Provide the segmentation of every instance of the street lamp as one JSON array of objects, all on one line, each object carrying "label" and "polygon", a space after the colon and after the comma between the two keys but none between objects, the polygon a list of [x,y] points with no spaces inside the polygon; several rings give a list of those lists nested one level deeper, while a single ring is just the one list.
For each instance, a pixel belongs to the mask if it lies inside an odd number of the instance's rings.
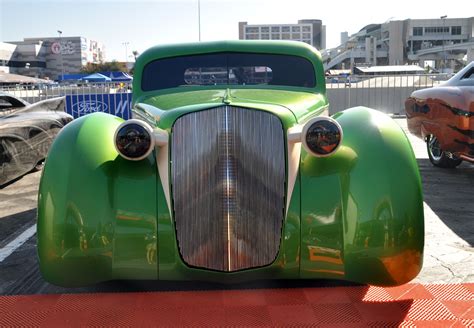
[{"label": "street lamp", "polygon": [[447,15],[442,15],[444,16],[440,16],[440,18],[443,22],[442,39],[442,44],[443,62],[443,69],[446,70],[446,61],[445,44],[445,38],[444,34],[445,26],[445,20],[447,17]]},{"label": "street lamp", "polygon": [[201,41],[201,25],[200,4],[200,0],[198,0],[198,29],[199,37],[199,41]]},{"label": "street lamp", "polygon": [[126,46],[125,47],[125,67],[127,71],[128,69],[127,65],[128,55],[128,48],[129,42],[122,42],[122,45]]},{"label": "street lamp", "polygon": [[61,44],[62,36],[62,32],[61,30],[57,30],[59,37],[59,46],[60,44],[59,50],[60,54],[61,70],[61,83],[64,79],[64,68],[63,64],[62,49],[62,42]]}]

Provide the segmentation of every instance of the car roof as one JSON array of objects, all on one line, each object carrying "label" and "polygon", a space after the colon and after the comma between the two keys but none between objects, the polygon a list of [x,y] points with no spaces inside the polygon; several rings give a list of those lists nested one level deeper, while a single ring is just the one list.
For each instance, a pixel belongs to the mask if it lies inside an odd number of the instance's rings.
[{"label": "car roof", "polygon": [[461,70],[452,77],[446,82],[441,85],[446,86],[457,86],[462,78],[469,72],[473,69],[474,69],[474,61],[472,61]]},{"label": "car roof", "polygon": [[311,59],[321,60],[321,55],[315,48],[303,42],[294,41],[274,40],[234,40],[230,41],[223,41],[201,42],[173,44],[162,45],[158,45],[148,49],[139,56],[137,63],[151,59],[155,59],[178,56],[185,55],[224,52],[236,52],[290,54],[297,55]]}]

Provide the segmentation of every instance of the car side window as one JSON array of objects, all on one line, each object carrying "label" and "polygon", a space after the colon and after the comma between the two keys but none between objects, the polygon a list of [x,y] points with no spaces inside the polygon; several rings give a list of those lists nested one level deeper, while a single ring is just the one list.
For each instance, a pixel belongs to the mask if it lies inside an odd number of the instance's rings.
[{"label": "car side window", "polygon": [[24,107],[25,105],[23,102],[10,96],[6,95],[0,95],[0,108],[13,108]]},{"label": "car side window", "polygon": [[19,100],[13,97],[6,95],[0,95],[0,116],[4,116],[9,114],[17,109],[25,107],[25,104]]},{"label": "car side window", "polygon": [[0,117],[3,116],[4,116],[12,112],[12,111],[15,107],[8,99],[8,97],[1,97],[0,95]]},{"label": "car side window", "polygon": [[474,86],[474,67],[473,67],[461,77],[459,85],[462,86]]},{"label": "car side window", "polygon": [[12,103],[8,101],[5,97],[0,97],[0,109],[8,109],[13,107]]}]

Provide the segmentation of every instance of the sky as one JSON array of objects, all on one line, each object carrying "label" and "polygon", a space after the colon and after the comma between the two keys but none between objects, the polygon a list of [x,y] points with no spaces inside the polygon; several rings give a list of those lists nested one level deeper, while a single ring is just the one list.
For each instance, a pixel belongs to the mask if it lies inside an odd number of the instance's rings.
[{"label": "sky", "polygon": [[[57,30],[62,30],[62,36],[81,36],[104,43],[106,60],[125,61],[126,51],[124,43],[128,43],[127,48],[128,62],[133,60],[131,54],[134,49],[140,53],[153,45],[198,41],[198,0],[94,0],[0,0],[0,42],[17,41],[30,37],[54,37],[58,35]],[[474,17],[474,5],[472,0],[457,0],[450,6],[447,1],[417,0],[400,0],[384,1],[362,0],[284,0],[201,0],[201,40],[206,41],[238,39],[238,21],[246,21],[250,24],[295,23],[300,19],[321,19],[326,26],[327,47],[336,47],[340,40],[340,33],[346,31],[351,35],[370,23],[382,23],[388,20],[401,19],[437,18],[446,14],[449,18]]]}]

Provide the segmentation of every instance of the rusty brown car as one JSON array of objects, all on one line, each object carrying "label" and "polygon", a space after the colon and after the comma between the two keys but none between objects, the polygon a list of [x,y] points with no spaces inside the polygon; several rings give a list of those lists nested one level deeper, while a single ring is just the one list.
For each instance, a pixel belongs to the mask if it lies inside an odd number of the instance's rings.
[{"label": "rusty brown car", "polygon": [[427,144],[428,157],[433,165],[445,168],[453,168],[457,166],[464,160],[474,162],[474,61],[469,64],[445,83],[432,88],[419,90],[412,93],[405,103],[408,126],[410,132],[425,140]]}]

